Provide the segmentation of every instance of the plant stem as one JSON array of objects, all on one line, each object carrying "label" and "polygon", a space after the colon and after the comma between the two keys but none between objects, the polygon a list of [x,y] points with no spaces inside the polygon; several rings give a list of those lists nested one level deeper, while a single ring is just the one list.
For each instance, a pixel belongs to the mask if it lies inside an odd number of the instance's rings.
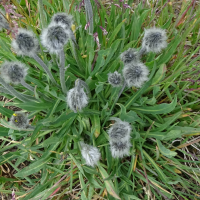
[{"label": "plant stem", "polygon": [[41,27],[44,28],[46,27],[46,22],[44,12],[43,8],[44,9],[43,5],[43,1],[42,0],[38,0],[38,4],[40,16],[41,23]]},{"label": "plant stem", "polygon": [[138,55],[139,56],[137,57],[142,58],[140,57],[146,53],[146,49],[147,48],[143,47],[139,50]]},{"label": "plant stem", "polygon": [[28,84],[23,80],[21,80],[21,84],[26,88],[31,91],[34,92],[34,88]]},{"label": "plant stem", "polygon": [[53,83],[54,84],[58,87],[60,87],[56,82],[50,71],[46,65],[43,61],[38,55],[34,54],[33,57],[43,68]]},{"label": "plant stem", "polygon": [[124,82],[124,83],[119,93],[117,98],[115,99],[114,103],[113,103],[111,108],[109,114],[104,121],[103,125],[102,126],[103,128],[105,124],[108,119],[112,113],[112,111],[114,107],[117,102],[123,91],[127,85],[125,81]]},{"label": "plant stem", "polygon": [[9,85],[0,77],[0,82],[4,87],[5,89],[9,91],[9,93],[10,93],[14,96],[18,98],[20,100],[24,102],[30,101],[31,100],[27,98],[22,95],[11,86]]},{"label": "plant stem", "polygon": [[86,13],[87,23],[89,21],[90,22],[89,29],[89,34],[93,34],[93,13],[92,6],[90,0],[84,0],[85,7]]},{"label": "plant stem", "polygon": [[[0,87],[0,92],[13,96],[13,94],[9,91],[6,89],[2,87]],[[37,100],[33,97],[29,95],[23,94],[21,92],[22,97],[23,95],[25,99],[26,98],[30,100],[31,101],[35,101]]]},{"label": "plant stem", "polygon": [[65,57],[64,50],[63,48],[60,52],[60,69],[59,67],[60,73],[60,81],[63,93],[66,95],[67,94],[67,90],[65,82]]}]

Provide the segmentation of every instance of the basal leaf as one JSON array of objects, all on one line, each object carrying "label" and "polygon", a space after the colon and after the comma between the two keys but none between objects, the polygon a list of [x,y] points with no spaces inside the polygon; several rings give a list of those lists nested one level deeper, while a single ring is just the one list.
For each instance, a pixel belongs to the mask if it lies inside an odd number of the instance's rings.
[{"label": "basal leaf", "polygon": [[165,156],[169,158],[171,158],[177,155],[177,153],[172,151],[171,151],[162,145],[161,141],[157,139],[157,141],[158,147],[161,153]]}]

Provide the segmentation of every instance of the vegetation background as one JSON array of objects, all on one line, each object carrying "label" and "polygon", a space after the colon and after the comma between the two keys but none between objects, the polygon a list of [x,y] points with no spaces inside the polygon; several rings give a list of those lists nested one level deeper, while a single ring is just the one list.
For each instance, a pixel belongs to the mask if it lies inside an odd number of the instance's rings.
[{"label": "vegetation background", "polygon": [[[94,14],[94,32],[98,33],[100,48],[92,36],[84,28],[87,22],[83,2],[76,0],[43,0],[41,4],[34,0],[9,1],[3,0],[1,6],[5,3],[10,3],[14,12],[5,14],[12,27],[12,32],[0,32],[0,62],[17,59],[29,65],[29,72],[26,81],[51,98],[53,102],[33,103],[27,102],[23,103],[10,95],[1,93],[0,110],[1,115],[0,138],[0,193],[1,199],[21,199],[25,200],[60,199],[126,199],[172,199],[183,200],[200,199],[200,171],[199,167],[200,159],[200,132],[199,93],[200,71],[199,67],[200,9],[198,0],[177,0],[109,1],[91,0]],[[71,14],[74,18],[74,29],[79,49],[77,55],[80,63],[77,62],[70,42],[66,47],[66,63],[71,65],[66,72],[66,84],[68,89],[74,87],[74,82],[78,77],[87,82],[92,93],[89,106],[81,113],[76,114],[66,108],[65,98],[57,88],[51,85],[41,66],[31,58],[16,56],[10,47],[12,38],[18,26],[32,30],[39,38],[42,28],[48,24],[53,14],[59,12],[65,12]],[[120,53],[131,47],[140,48],[144,30],[153,26],[160,27],[166,29],[168,37],[168,48],[159,54],[149,54],[142,59],[151,72],[151,79],[140,89],[127,89],[122,95],[114,109],[114,116],[118,117],[131,123],[133,127],[130,156],[119,160],[111,157],[109,146],[107,130],[113,121],[107,121],[103,127],[104,119],[110,115],[109,110],[113,104],[113,99],[119,91],[112,88],[107,82],[107,73],[122,69],[123,65],[119,58]],[[78,140],[82,137],[87,138],[89,143],[100,148],[102,157],[98,166],[94,168],[86,166],[81,156]],[[34,131],[18,131],[9,126],[9,119],[15,111],[22,109],[29,113],[31,125],[36,127]],[[59,74],[55,56],[43,51],[40,56],[51,68],[55,78],[59,83]],[[15,89],[25,94],[33,95],[22,86],[18,84]],[[104,35],[100,25],[109,33]]]}]

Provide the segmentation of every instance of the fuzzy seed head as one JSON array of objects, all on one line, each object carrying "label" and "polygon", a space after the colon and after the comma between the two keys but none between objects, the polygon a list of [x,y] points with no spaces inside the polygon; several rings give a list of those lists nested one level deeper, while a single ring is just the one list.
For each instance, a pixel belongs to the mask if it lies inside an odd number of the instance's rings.
[{"label": "fuzzy seed head", "polygon": [[12,46],[17,55],[24,55],[32,57],[35,53],[36,54],[39,49],[39,45],[38,41],[33,32],[30,31],[25,29],[20,28],[19,30],[18,28],[18,32],[16,36],[16,39],[13,39],[12,44]]},{"label": "fuzzy seed head", "polygon": [[57,23],[52,22],[47,28],[42,31],[41,38],[41,42],[45,48],[46,47],[49,51],[51,53],[55,53],[57,54],[63,49],[64,45],[68,42],[69,38],[69,32],[66,28],[65,30],[65,26],[60,23],[57,24]]},{"label": "fuzzy seed head", "polygon": [[72,16],[65,13],[56,13],[52,18],[52,22],[53,22],[57,23],[55,24],[60,23],[64,25],[66,29],[71,29],[71,27],[73,23],[73,18]]},{"label": "fuzzy seed head", "polygon": [[125,65],[125,66],[123,70],[123,75],[128,87],[136,86],[134,87],[138,88],[142,87],[143,83],[148,80],[148,76],[149,72],[148,68],[142,63],[132,63]]},{"label": "fuzzy seed head", "polygon": [[118,87],[122,85],[122,78],[121,74],[116,71],[113,73],[109,73],[108,76],[108,82],[114,87]]},{"label": "fuzzy seed head", "polygon": [[122,121],[118,118],[115,119],[117,119],[114,125],[112,125],[110,129],[108,131],[109,136],[110,140],[110,141],[114,142],[118,142],[120,141],[122,142],[131,140],[130,139],[130,134],[132,129],[129,123],[124,121]]},{"label": "fuzzy seed head", "polygon": [[125,64],[133,62],[135,63],[139,62],[139,58],[137,50],[133,48],[129,48],[127,51],[123,52],[120,56],[121,59],[124,63]]},{"label": "fuzzy seed head", "polygon": [[84,143],[84,142],[79,143],[81,144],[81,152],[82,156],[85,160],[86,161],[86,165],[94,167],[96,164],[97,166],[98,161],[100,160],[101,154],[98,148],[92,146]]},{"label": "fuzzy seed head", "polygon": [[0,73],[1,71],[1,76],[4,80],[5,82],[14,84],[18,84],[24,79],[27,74],[27,69],[25,65],[23,63],[19,62],[6,62],[1,66]]},{"label": "fuzzy seed head", "polygon": [[125,156],[129,156],[129,152],[131,145],[130,141],[126,141],[122,142],[120,141],[116,142],[114,141],[110,141],[110,147],[111,153],[113,158],[123,158]]},{"label": "fuzzy seed head", "polygon": [[12,115],[12,116],[10,120],[11,125],[13,125],[19,129],[19,130],[22,129],[27,129],[29,126],[29,120],[27,116],[28,115],[22,112],[18,111],[16,112]]},{"label": "fuzzy seed head", "polygon": [[3,28],[8,29],[10,28],[8,23],[4,16],[5,16],[5,12],[1,9],[0,10],[0,30],[1,32]]},{"label": "fuzzy seed head", "polygon": [[144,35],[144,37],[142,43],[142,48],[146,49],[147,52],[151,52],[158,53],[163,49],[167,47],[167,38],[165,30],[158,28],[153,27],[155,28],[146,29]]},{"label": "fuzzy seed head", "polygon": [[68,105],[70,109],[74,111],[76,114],[77,110],[82,111],[82,109],[86,107],[88,103],[89,99],[83,88],[79,87],[81,86],[79,85],[75,86],[74,88],[70,89],[68,93],[67,92],[67,96],[66,100]]}]

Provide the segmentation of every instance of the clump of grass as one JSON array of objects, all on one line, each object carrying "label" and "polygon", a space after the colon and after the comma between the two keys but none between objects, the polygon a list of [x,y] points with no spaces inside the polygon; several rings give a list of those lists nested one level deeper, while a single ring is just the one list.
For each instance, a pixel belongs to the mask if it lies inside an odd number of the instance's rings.
[{"label": "clump of grass", "polygon": [[[0,45],[0,55],[3,61],[26,63],[28,69],[23,77],[25,85],[6,82],[1,78],[1,94],[11,100],[7,103],[1,102],[0,151],[1,180],[2,184],[0,190],[1,194],[14,194],[15,198],[27,200],[40,199],[54,199],[71,198],[90,199],[94,198],[109,199],[194,199],[199,197],[199,169],[198,165],[199,153],[199,101],[198,72],[199,48],[198,44],[199,16],[199,6],[193,1],[183,2],[178,14],[173,10],[177,8],[173,3],[169,3],[145,1],[134,5],[115,2],[108,5],[100,2],[92,2],[93,16],[93,25],[88,33],[84,28],[90,18],[87,12],[87,7],[82,7],[83,2],[73,1],[52,1],[44,6],[40,0],[40,10],[35,13],[37,6],[33,1],[25,4],[12,1],[16,9],[23,19],[17,19],[20,28],[25,28],[35,34],[33,41],[40,46],[34,49],[34,55],[28,51],[20,52],[10,48],[13,40],[11,35],[1,32]],[[66,12],[68,16],[73,16],[73,22],[72,29],[63,27],[56,29],[47,44],[46,36],[43,48],[39,39],[43,31],[54,25],[51,19],[55,13]],[[14,112],[4,106],[17,106],[22,114],[17,120]],[[146,69],[145,77],[138,84],[138,78],[141,69]],[[155,33],[154,25],[166,31],[159,34]],[[22,127],[17,127],[21,118],[25,119]],[[159,40],[163,33],[169,39]],[[80,2],[80,10],[74,9]],[[153,37],[148,31],[153,30]],[[59,37],[58,32],[63,34]],[[158,48],[159,43],[163,44]]]}]

